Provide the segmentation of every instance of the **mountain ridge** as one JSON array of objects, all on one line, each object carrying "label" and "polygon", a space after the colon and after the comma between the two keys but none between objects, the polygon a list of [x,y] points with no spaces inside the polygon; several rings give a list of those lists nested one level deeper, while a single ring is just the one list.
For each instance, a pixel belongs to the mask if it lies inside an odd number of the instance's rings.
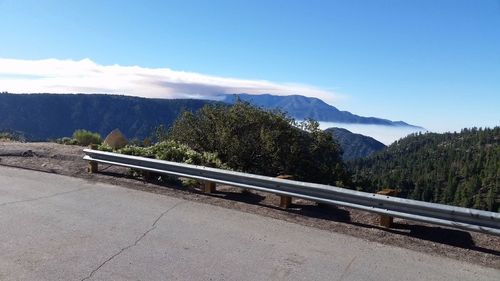
[{"label": "mountain ridge", "polygon": [[302,120],[309,119],[313,119],[319,121],[355,124],[380,125],[391,126],[399,126],[425,130],[424,128],[401,121],[394,121],[386,119],[374,117],[366,117],[357,115],[347,111],[342,111],[333,106],[326,103],[318,98],[295,95],[280,96],[268,94],[253,95],[244,93],[239,94],[231,94],[223,96],[222,101],[230,104],[235,102],[239,99],[267,109],[280,109],[288,113],[291,117]]},{"label": "mountain ridge", "polygon": [[77,129],[85,129],[97,132],[104,136],[117,127],[129,138],[142,138],[149,137],[156,127],[161,124],[170,125],[183,110],[196,111],[206,104],[215,103],[215,101],[191,99],[152,99],[119,95],[97,94],[50,94],[46,93],[28,94],[18,94],[0,93],[0,130],[11,130],[22,132],[27,139],[34,140],[43,140],[69,136]]},{"label": "mountain ridge", "polygon": [[[104,136],[117,127],[129,138],[142,138],[149,137],[156,127],[162,124],[168,128],[183,110],[195,111],[207,104],[222,103],[219,101],[191,99],[153,99],[120,95],[98,94],[50,94],[46,93],[26,94],[18,94],[0,93],[0,131],[10,130],[21,132],[28,140],[42,140],[58,138],[71,135],[76,129],[85,129],[97,132]],[[293,100],[297,111],[302,111],[303,103],[326,105],[321,99],[294,96]],[[366,139],[362,140],[353,133],[351,142],[357,145],[363,143]],[[360,156],[356,152],[351,153],[349,148],[345,148],[347,158]],[[263,98],[281,100],[279,96],[267,95]],[[364,151],[365,145],[359,148]],[[344,146],[349,147],[347,141]],[[346,135],[344,131],[341,137]]]},{"label": "mountain ridge", "polygon": [[376,152],[383,150],[387,146],[382,143],[371,137],[360,134],[357,134],[343,128],[332,127],[324,130],[326,132],[330,133],[339,143],[343,151],[343,160],[348,161],[366,157]]}]

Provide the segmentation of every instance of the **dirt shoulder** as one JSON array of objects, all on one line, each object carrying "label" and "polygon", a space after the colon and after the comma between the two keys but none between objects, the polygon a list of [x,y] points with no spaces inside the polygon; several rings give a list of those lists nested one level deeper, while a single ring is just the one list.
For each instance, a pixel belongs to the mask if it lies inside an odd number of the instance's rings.
[{"label": "dirt shoulder", "polygon": [[53,143],[30,143],[0,142],[0,165],[16,167],[70,176],[118,185],[129,188],[205,203],[256,214],[333,232],[341,233],[388,245],[396,246],[436,255],[443,256],[463,261],[500,269],[500,237],[478,233],[462,231],[399,219],[395,219],[394,228],[388,229],[378,226],[379,217],[373,214],[348,208],[325,206],[301,199],[294,199],[292,206],[286,210],[279,208],[279,197],[272,194],[253,191],[242,192],[242,189],[229,186],[217,186],[217,192],[210,194],[201,193],[198,189],[187,189],[180,186],[146,182],[142,179],[131,177],[125,168],[103,165],[99,165],[99,174],[87,174],[87,162],[82,159],[83,155],[82,147],[62,145]]}]

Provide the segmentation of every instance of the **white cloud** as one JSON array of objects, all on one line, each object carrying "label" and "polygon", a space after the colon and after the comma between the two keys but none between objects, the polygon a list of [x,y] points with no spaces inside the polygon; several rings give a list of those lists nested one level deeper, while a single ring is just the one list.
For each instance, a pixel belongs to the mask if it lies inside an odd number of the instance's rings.
[{"label": "white cloud", "polygon": [[0,58],[0,90],[15,93],[101,93],[120,94],[153,98],[200,98],[215,99],[222,94],[246,93],[251,94],[260,94],[267,93],[279,95],[285,95],[298,94],[322,99],[326,102],[331,103],[338,101],[341,96],[333,92],[306,85],[278,83],[262,80],[248,80],[213,76],[190,72],[177,71],[166,68],[147,68],[136,66],[106,65],[100,65],[89,59],[77,60],[46,59],[42,60],[25,60]]},{"label": "white cloud", "polygon": [[331,122],[319,121],[321,129],[325,129],[333,127],[337,127],[346,129],[354,133],[360,134],[372,137],[388,146],[395,141],[400,139],[410,134],[420,132],[424,133],[426,130],[422,128],[402,126],[392,126],[369,124],[357,124],[343,123]]}]

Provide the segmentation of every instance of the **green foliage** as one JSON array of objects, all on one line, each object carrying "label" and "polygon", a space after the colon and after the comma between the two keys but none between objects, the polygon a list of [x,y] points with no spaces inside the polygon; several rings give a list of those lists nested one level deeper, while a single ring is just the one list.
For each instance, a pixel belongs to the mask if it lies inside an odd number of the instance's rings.
[{"label": "green foliage", "polygon": [[314,182],[344,185],[349,182],[349,177],[342,162],[340,148],[331,135],[320,130],[317,122],[310,120],[298,123],[284,113],[279,111],[264,110],[244,102],[237,102],[232,106],[227,106],[215,104],[205,106],[195,113],[185,112],[176,120],[168,135],[168,139],[184,144],[200,153],[214,153],[232,169],[252,173],[273,176],[284,174],[293,175],[294,179]]},{"label": "green foliage", "polygon": [[414,199],[494,211],[500,211],[500,126],[492,129],[465,129],[458,133],[450,133],[440,134],[432,133],[411,135],[396,142],[383,151],[375,154],[365,159],[361,159],[350,163],[356,185],[366,191],[372,192],[382,188],[399,188],[402,192],[402,196]]},{"label": "green foliage", "polygon": [[111,147],[107,144],[103,142],[99,146],[98,144],[97,150],[109,152],[113,152],[113,148]]},{"label": "green foliage", "polygon": [[79,144],[77,140],[73,138],[65,137],[61,138],[59,138],[54,141],[59,144],[70,145],[77,145]]},{"label": "green foliage", "polygon": [[[217,156],[217,154],[204,152],[202,153],[196,151],[183,144],[178,143],[174,141],[163,141],[148,147],[143,147],[132,145],[128,145],[115,151],[115,152],[129,155],[138,156],[163,160],[189,164],[225,169],[229,169]],[[111,152],[114,149],[104,144],[97,147],[98,150]]]},{"label": "green foliage", "polygon": [[94,133],[86,130],[80,129],[76,130],[73,134],[73,139],[75,139],[79,145],[86,146],[90,145],[91,144],[99,144],[103,141],[101,137],[98,133]]},{"label": "green foliage", "polygon": [[163,124],[161,124],[155,128],[154,132],[151,136],[151,139],[155,142],[159,142],[162,140],[163,140],[167,139],[168,135],[168,127]]},{"label": "green foliage", "polygon": [[0,132],[0,139],[10,140],[11,138],[11,134],[4,132]]},{"label": "green foliage", "polygon": [[[99,145],[97,149],[102,151],[115,152],[129,155],[138,156],[176,162],[225,169],[231,169],[219,159],[215,153],[197,152],[185,145],[172,141],[162,141],[151,146],[145,147],[133,145],[128,145],[115,151],[112,148],[105,144]],[[180,180],[174,177],[166,175],[157,175],[156,179],[166,183],[177,184],[181,184],[186,187],[191,187],[199,185],[199,182],[194,180],[184,179]],[[142,171],[131,168],[130,173],[133,176],[137,176],[144,175]]]},{"label": "green foliage", "polygon": [[27,140],[26,139],[23,135],[23,134],[12,131],[1,131],[0,134],[0,140],[9,141],[23,142]]},{"label": "green foliage", "polygon": [[183,178],[181,181],[182,186],[187,188],[192,189],[201,185],[200,181],[193,179]]},{"label": "green foliage", "polygon": [[148,148],[137,146],[132,145],[128,145],[116,151],[117,152],[123,154],[135,156],[147,157],[150,158],[156,158],[153,156],[155,156],[152,152],[150,148]]}]

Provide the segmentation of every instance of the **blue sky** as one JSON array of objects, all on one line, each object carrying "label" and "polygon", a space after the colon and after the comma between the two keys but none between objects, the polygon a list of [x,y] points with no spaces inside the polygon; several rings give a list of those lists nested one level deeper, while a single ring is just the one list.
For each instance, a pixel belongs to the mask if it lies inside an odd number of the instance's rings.
[{"label": "blue sky", "polygon": [[[331,92],[332,98],[328,101],[339,108],[361,115],[400,120],[423,126],[433,131],[456,130],[463,127],[500,125],[500,2],[492,0],[466,1],[455,0],[383,1],[276,0],[258,1],[219,0],[203,1],[44,1],[0,0],[0,59],[34,61],[48,59],[80,61],[89,58],[82,64],[133,66],[149,69],[165,69],[207,75],[211,78],[237,78],[246,81],[268,81],[263,87],[292,92],[296,89],[297,93],[316,95],[323,98]],[[36,77],[40,73],[24,72],[8,73],[4,70],[0,75],[5,86],[12,77]],[[218,80],[217,85],[228,82],[233,90],[257,86],[237,87],[238,81]],[[12,67],[4,60],[4,69]]]}]

